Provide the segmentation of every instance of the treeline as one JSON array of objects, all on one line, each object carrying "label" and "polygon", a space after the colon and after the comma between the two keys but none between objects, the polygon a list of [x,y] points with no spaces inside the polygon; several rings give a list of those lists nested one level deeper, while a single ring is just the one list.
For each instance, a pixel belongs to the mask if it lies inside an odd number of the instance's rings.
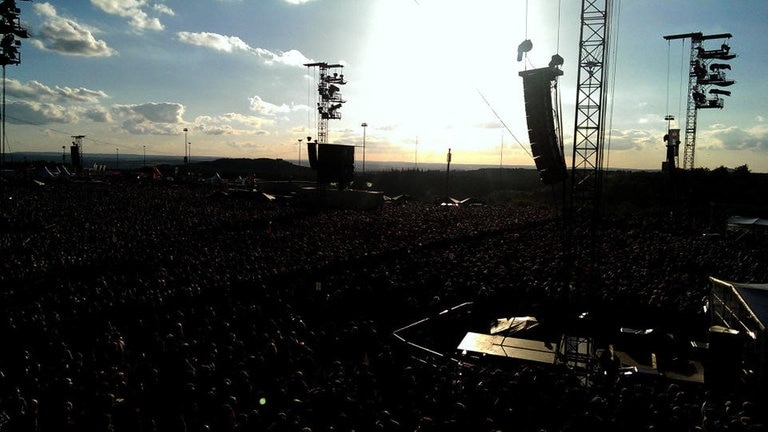
[{"label": "treeline", "polygon": [[[662,212],[671,211],[688,213],[699,218],[735,214],[757,217],[768,217],[768,174],[753,173],[745,165],[732,169],[721,167],[712,170],[704,168],[668,173],[657,171],[604,171],[601,204],[604,211],[610,213]],[[491,204],[506,204],[560,206],[570,193],[571,181],[555,185],[546,185],[541,182],[538,172],[532,168],[488,168],[473,170],[455,170],[451,171],[415,169],[394,169],[382,171],[355,172],[352,188],[379,190],[390,196],[408,195],[418,200],[428,201],[451,197],[459,199],[476,198]],[[266,181],[315,181],[317,172],[308,166],[299,166],[281,159],[221,159],[190,164],[186,169],[202,179],[217,174],[226,179],[249,176]],[[12,168],[35,169],[56,162],[25,162],[22,166],[6,166]],[[175,166],[161,165],[159,169],[170,176],[176,172]]]}]

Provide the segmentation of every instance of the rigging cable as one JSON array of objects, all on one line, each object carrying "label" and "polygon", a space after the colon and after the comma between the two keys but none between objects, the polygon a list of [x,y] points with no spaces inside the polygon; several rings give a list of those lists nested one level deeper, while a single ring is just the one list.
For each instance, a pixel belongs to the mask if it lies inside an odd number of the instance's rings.
[{"label": "rigging cable", "polygon": [[[683,102],[682,93],[683,85],[685,74],[685,45],[684,40],[681,40],[681,54],[680,59],[681,63],[680,70],[680,83],[678,87],[679,88],[678,101],[678,118],[682,118],[682,100]],[[680,124],[678,121],[678,125]]]},{"label": "rigging cable", "polygon": [[486,104],[502,125],[515,140],[522,149],[527,153],[529,157],[534,158],[530,152],[520,141],[514,134],[492,106],[491,105],[484,95],[480,90],[476,88],[477,93],[478,93]]},{"label": "rigging cable", "polygon": [[669,116],[669,106],[670,92],[671,58],[671,40],[667,40],[667,68],[666,91],[666,107],[665,116]]},{"label": "rigging cable", "polygon": [[556,53],[560,54],[559,53],[560,40],[561,22],[561,10],[562,0],[559,0],[558,4],[557,21],[557,32]]},{"label": "rigging cable", "polygon": [[[610,8],[612,4],[612,0],[607,0],[610,10],[608,23],[606,23],[607,29],[609,49],[610,49],[614,60],[610,64],[617,63],[618,49],[618,39],[620,24],[621,4],[621,0],[616,0],[617,8]],[[608,120],[607,147],[607,159],[604,166],[606,168],[610,166],[609,162],[611,141],[611,137],[613,114],[614,105],[612,102],[609,109]],[[609,80],[610,84],[610,91],[611,97],[613,97],[616,81],[616,73],[610,74],[609,65],[605,64],[604,69],[610,76]],[[608,98],[607,91],[603,96],[603,104],[607,102]],[[615,30],[609,24],[616,21]]]}]

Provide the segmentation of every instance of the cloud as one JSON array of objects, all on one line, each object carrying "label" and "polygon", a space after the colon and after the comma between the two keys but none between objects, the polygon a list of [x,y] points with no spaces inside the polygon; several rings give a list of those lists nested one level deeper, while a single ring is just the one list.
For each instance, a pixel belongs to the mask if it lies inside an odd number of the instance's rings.
[{"label": "cloud", "polygon": [[79,102],[86,103],[98,103],[100,99],[106,98],[109,96],[102,91],[92,90],[85,88],[56,87],[52,88],[34,80],[23,83],[13,79],[6,80],[6,91],[8,96],[31,101]]},{"label": "cloud", "polygon": [[697,137],[697,147],[706,148],[719,148],[727,150],[756,150],[763,151],[768,150],[768,126],[763,123],[759,123],[749,129],[744,129],[737,127],[727,127],[723,125],[717,125],[713,126],[709,129],[701,131]]},{"label": "cloud", "polygon": [[115,55],[116,51],[109,47],[106,42],[96,39],[93,34],[94,30],[86,28],[73,20],[58,16],[55,8],[49,3],[33,4],[35,12],[45,19],[39,28],[34,31],[34,38],[30,41],[33,45],[42,50],[56,52],[63,55],[94,57],[107,57]]},{"label": "cloud", "polygon": [[87,118],[94,122],[99,123],[111,123],[113,120],[110,113],[106,110],[102,108],[96,108],[92,109],[89,109],[85,111],[83,115]]},{"label": "cloud", "polygon": [[18,101],[8,104],[7,111],[13,114],[7,116],[8,123],[23,124],[30,124],[41,125],[51,123],[74,123],[79,120],[75,111],[63,106],[48,103],[44,103],[21,101]]},{"label": "cloud", "polygon": [[229,36],[208,32],[177,32],[177,39],[182,42],[188,44],[212,49],[229,53],[242,52],[258,56],[267,64],[282,64],[290,66],[301,66],[312,61],[297,50],[290,50],[280,54],[276,54],[264,48],[255,48],[250,46],[240,38],[235,36]]},{"label": "cloud", "polygon": [[112,114],[122,120],[122,125],[123,129],[132,134],[146,135],[144,134],[174,135],[179,133],[179,124],[183,123],[182,117],[185,109],[183,105],[176,103],[167,103],[149,103],[134,105],[116,105],[112,107]]},{"label": "cloud", "polygon": [[183,105],[176,103],[147,103],[135,105],[114,105],[113,111],[120,114],[139,117],[145,121],[160,123],[183,123],[182,116],[184,112]]},{"label": "cloud", "polygon": [[632,129],[621,130],[619,129],[612,129],[610,136],[610,150],[637,150],[652,149],[663,146],[663,136],[657,136],[652,131]]},{"label": "cloud", "polygon": [[238,37],[221,35],[216,33],[204,32],[195,33],[189,32],[179,32],[177,35],[179,41],[189,44],[213,49],[218,51],[222,51],[230,53],[237,51],[244,51],[249,52],[254,50]]},{"label": "cloud", "polygon": [[249,98],[250,104],[250,109],[260,114],[265,115],[272,116],[280,114],[285,114],[289,113],[293,111],[290,107],[284,104],[282,105],[275,105],[264,101],[258,96],[254,96]]},{"label": "cloud", "polygon": [[174,15],[173,10],[161,3],[155,3],[148,5],[148,0],[91,0],[92,4],[107,14],[128,18],[131,26],[136,29],[142,30],[146,29],[151,30],[163,30],[164,26],[158,17],[152,17],[143,9],[148,8],[158,14]]},{"label": "cloud", "polygon": [[248,116],[236,113],[227,113],[219,116],[200,116],[195,119],[193,129],[207,135],[248,135],[259,134],[263,135],[268,133],[262,129],[273,124],[274,120],[252,116]]}]

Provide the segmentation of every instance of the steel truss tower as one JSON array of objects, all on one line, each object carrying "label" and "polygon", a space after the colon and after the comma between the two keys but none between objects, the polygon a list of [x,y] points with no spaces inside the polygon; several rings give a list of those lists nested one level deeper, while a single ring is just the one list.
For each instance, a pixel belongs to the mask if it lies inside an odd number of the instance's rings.
[{"label": "steel truss tower", "polygon": [[[684,39],[691,39],[690,55],[684,152],[683,159],[683,169],[693,170],[695,152],[698,109],[715,108],[724,108],[724,101],[719,95],[730,96],[730,92],[717,89],[709,89],[712,85],[721,87],[733,85],[734,81],[725,78],[725,69],[730,69],[730,64],[712,63],[713,60],[729,60],[737,56],[730,53],[730,47],[724,42],[719,49],[706,51],[702,45],[704,41],[715,39],[728,39],[733,36],[729,33],[710,35],[704,35],[699,32],[664,36],[665,40]],[[707,90],[714,96],[708,98]]]},{"label": "steel truss tower", "polygon": [[0,139],[0,169],[4,168],[5,163],[6,141],[6,65],[19,65],[21,62],[21,57],[19,49],[21,45],[20,39],[28,38],[29,34],[26,28],[22,27],[20,19],[21,10],[17,6],[15,0],[4,0],[0,5],[0,64],[2,67],[2,105],[0,109],[1,122]]},{"label": "steel truss tower", "polygon": [[317,67],[319,70],[319,79],[317,87],[319,98],[317,105],[317,133],[316,142],[320,144],[324,144],[328,142],[328,119],[341,119],[341,114],[339,110],[345,101],[342,97],[339,86],[346,84],[343,73],[338,72],[344,66],[340,64],[328,64],[324,62],[317,62],[304,64],[304,66],[311,67]]},{"label": "steel truss tower", "polygon": [[[595,231],[598,222],[602,188],[605,109],[607,94],[604,90],[607,72],[606,64],[608,48],[609,21],[611,0],[582,0],[580,41],[576,109],[570,199],[564,201],[565,238],[566,280],[566,291],[570,305],[575,306],[574,297],[585,295],[589,299],[589,292],[597,287],[584,285],[598,283],[593,273],[598,258]],[[592,339],[587,330],[577,327],[569,334],[563,334],[559,349],[561,361],[575,373],[583,385],[589,385],[594,349]]]}]

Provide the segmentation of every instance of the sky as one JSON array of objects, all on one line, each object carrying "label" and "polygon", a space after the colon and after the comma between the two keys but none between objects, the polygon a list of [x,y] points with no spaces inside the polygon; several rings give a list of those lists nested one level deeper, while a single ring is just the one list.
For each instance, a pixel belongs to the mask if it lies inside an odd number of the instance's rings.
[{"label": "sky", "polygon": [[[43,0],[16,2],[31,38],[21,40],[21,64],[6,66],[6,152],[57,152],[71,143],[71,136],[83,134],[83,154],[143,154],[190,156],[299,159],[307,150],[298,140],[316,136],[317,70],[303,65],[316,61],[342,65],[347,84],[340,88],[345,102],[340,119],[328,122],[328,142],[356,145],[356,161],[393,161],[443,164],[450,148],[453,164],[534,165],[530,152],[520,71],[546,66],[555,52],[565,59],[558,83],[566,160],[569,166],[573,144],[581,1],[575,0]],[[670,126],[684,129],[690,48],[688,39],[665,41],[663,35],[699,32],[706,34],[732,33],[728,42],[735,55],[727,77],[736,81],[723,109],[698,110],[695,166],[709,168],[747,166],[754,172],[768,172],[768,84],[765,78],[768,55],[768,0],[615,0],[606,91],[608,95],[605,159],[607,169],[660,169],[665,153],[666,114],[677,118]],[[522,61],[517,61],[517,46],[528,38],[534,46]],[[723,40],[705,41],[705,48],[717,49]]]}]

